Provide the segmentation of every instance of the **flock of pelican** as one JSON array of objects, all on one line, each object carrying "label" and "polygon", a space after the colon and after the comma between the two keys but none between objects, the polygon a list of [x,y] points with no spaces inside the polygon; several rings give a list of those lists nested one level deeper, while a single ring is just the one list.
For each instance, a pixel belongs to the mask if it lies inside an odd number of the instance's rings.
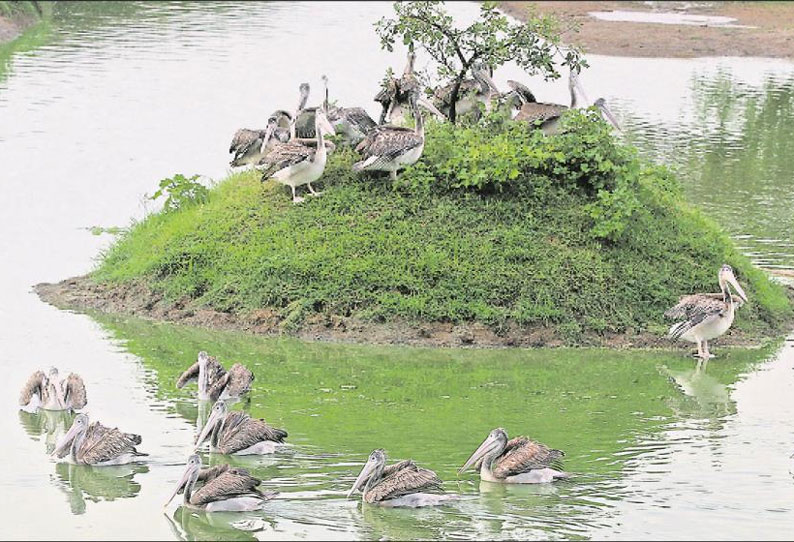
[{"label": "flock of pelican", "polygon": [[[243,365],[236,363],[226,370],[216,358],[202,351],[198,353],[197,360],[178,377],[175,386],[180,389],[196,380],[198,401],[212,404],[210,415],[199,431],[185,469],[166,505],[181,493],[185,508],[208,511],[257,511],[278,493],[261,488],[263,481],[243,469],[224,464],[204,469],[198,452],[208,440],[210,454],[245,456],[271,454],[283,445],[288,433],[244,412],[229,409],[229,405],[251,391],[255,375]],[[524,436],[509,439],[505,429],[496,428],[481,443],[459,470],[458,475],[471,468],[479,471],[480,479],[486,482],[513,484],[543,484],[570,477],[560,466],[564,453]],[[421,467],[410,459],[387,465],[386,451],[377,448],[371,454],[347,494],[348,498],[360,490],[362,502],[389,507],[413,507],[439,505],[457,497],[443,492],[443,481],[431,470]],[[664,315],[681,320],[670,328],[669,335],[675,339],[683,339],[697,344],[697,357],[703,362],[713,357],[707,342],[724,334],[732,325],[736,308],[748,300],[730,265],[721,266],[717,276],[721,292],[685,295]],[[148,454],[137,451],[143,437],[90,421],[86,413],[78,413],[68,431],[55,443],[51,456],[58,461],[100,467],[144,461]],[[83,380],[73,372],[63,379],[55,367],[47,373],[38,370],[30,376],[20,394],[19,407],[26,412],[47,411],[79,411],[87,406],[87,397]],[[734,299],[732,287],[739,298]]]},{"label": "flock of pelican", "polygon": [[[270,114],[265,129],[240,129],[234,135],[229,149],[232,167],[252,166],[261,171],[263,181],[271,179],[290,187],[294,204],[305,200],[296,193],[297,188],[305,185],[313,197],[321,194],[311,185],[322,177],[329,153],[336,148],[326,137],[337,134],[343,143],[352,147],[362,158],[352,166],[354,171],[387,171],[393,181],[398,171],[417,162],[422,156],[425,140],[424,121],[420,106],[440,119],[446,119],[454,107],[455,115],[479,114],[481,104],[488,112],[494,107],[507,107],[512,118],[533,124],[547,134],[558,132],[562,113],[567,110],[594,105],[611,125],[619,130],[618,123],[602,97],[590,105],[579,82],[578,75],[573,69],[569,74],[570,105],[537,102],[533,93],[524,85],[515,81],[509,81],[510,90],[502,93],[492,80],[490,70],[482,63],[473,65],[471,78],[463,80],[459,87],[458,98],[453,105],[453,83],[434,89],[431,100],[425,97],[423,87],[414,71],[416,55],[410,50],[404,72],[399,78],[391,76],[373,99],[383,107],[378,123],[361,107],[342,107],[331,104],[328,99],[328,78],[322,75],[326,95],[319,106],[307,107],[310,91],[309,83],[300,83],[298,105],[294,111],[279,109]],[[414,120],[414,128],[403,126],[411,116]]]}]

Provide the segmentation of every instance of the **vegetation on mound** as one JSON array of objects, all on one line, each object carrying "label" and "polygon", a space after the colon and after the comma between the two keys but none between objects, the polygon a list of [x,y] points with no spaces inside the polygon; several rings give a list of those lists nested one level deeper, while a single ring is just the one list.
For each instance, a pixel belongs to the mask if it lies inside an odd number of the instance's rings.
[{"label": "vegetation on mound", "polygon": [[683,202],[678,183],[667,169],[642,162],[632,148],[617,144],[594,111],[567,113],[564,133],[548,137],[526,125],[493,114],[474,126],[429,125],[424,158],[392,183],[382,176],[354,174],[350,168],[357,155],[341,146],[330,158],[323,178],[325,194],[294,206],[280,184],[261,183],[257,171],[237,172],[211,189],[205,202],[184,202],[133,225],[104,255],[93,276],[98,281],[142,280],[171,300],[189,298],[193,305],[234,312],[265,308],[279,309],[288,330],[313,313],[349,316],[372,321],[483,322],[498,331],[509,326],[552,325],[573,343],[585,332],[665,331],[662,313],[683,293],[717,290],[716,271],[725,261],[733,266],[752,301],[740,311],[735,327],[756,334],[776,334],[793,313],[787,297],[743,256],[716,225]]}]

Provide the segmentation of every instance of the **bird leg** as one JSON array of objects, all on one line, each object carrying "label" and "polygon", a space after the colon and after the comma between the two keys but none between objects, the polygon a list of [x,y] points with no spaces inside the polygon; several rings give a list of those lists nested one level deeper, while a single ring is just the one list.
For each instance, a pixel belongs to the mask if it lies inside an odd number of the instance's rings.
[{"label": "bird leg", "polygon": [[390,170],[390,180],[395,181],[397,180],[397,174],[396,170],[392,170],[391,172]]},{"label": "bird leg", "polygon": [[710,353],[708,346],[708,342],[705,340],[703,341],[704,347],[704,352],[706,361],[707,360],[716,356]]},{"label": "bird leg", "polygon": [[697,357],[701,359],[704,359],[704,353],[703,346],[705,342],[706,341],[698,340],[697,345]]},{"label": "bird leg", "polygon": [[313,196],[319,196],[323,193],[315,191],[311,184],[312,183],[307,183],[307,186]]},{"label": "bird leg", "polygon": [[300,203],[304,201],[305,200],[301,197],[296,196],[296,190],[295,186],[290,186],[292,191],[292,195],[293,197],[292,199],[293,203]]}]

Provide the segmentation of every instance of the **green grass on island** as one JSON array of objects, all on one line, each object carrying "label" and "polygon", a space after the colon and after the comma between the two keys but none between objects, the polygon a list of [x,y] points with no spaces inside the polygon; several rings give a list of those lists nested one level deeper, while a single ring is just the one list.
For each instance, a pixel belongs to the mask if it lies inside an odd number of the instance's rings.
[{"label": "green grass on island", "polygon": [[349,316],[363,322],[422,322],[481,323],[496,331],[523,326],[550,326],[569,344],[581,343],[584,337],[606,333],[664,333],[669,325],[661,314],[684,293],[718,291],[717,270],[725,261],[733,266],[751,301],[739,311],[734,328],[752,337],[780,335],[793,315],[786,292],[739,253],[728,236],[715,223],[684,202],[679,183],[667,168],[643,162],[632,148],[619,144],[593,111],[567,113],[564,133],[548,137],[524,124],[493,116],[476,125],[429,124],[424,157],[392,183],[386,175],[352,173],[355,152],[340,146],[331,156],[321,183],[324,195],[293,205],[286,188],[271,181],[262,184],[257,171],[241,171],[217,183],[199,202],[184,201],[132,225],[102,257],[92,279],[107,283],[139,282],[170,300],[232,313],[268,308],[279,312],[286,330],[295,330],[312,314]]}]

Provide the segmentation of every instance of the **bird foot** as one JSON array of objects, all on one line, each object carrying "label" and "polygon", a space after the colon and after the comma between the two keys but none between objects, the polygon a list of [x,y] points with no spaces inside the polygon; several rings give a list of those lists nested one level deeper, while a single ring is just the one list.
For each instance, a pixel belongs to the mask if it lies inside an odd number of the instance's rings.
[{"label": "bird foot", "polygon": [[314,191],[310,193],[312,194],[310,195],[317,197],[321,196],[324,193],[321,191]]},{"label": "bird foot", "polygon": [[297,196],[292,199],[293,203],[300,203],[304,202],[304,198],[299,196]]}]

